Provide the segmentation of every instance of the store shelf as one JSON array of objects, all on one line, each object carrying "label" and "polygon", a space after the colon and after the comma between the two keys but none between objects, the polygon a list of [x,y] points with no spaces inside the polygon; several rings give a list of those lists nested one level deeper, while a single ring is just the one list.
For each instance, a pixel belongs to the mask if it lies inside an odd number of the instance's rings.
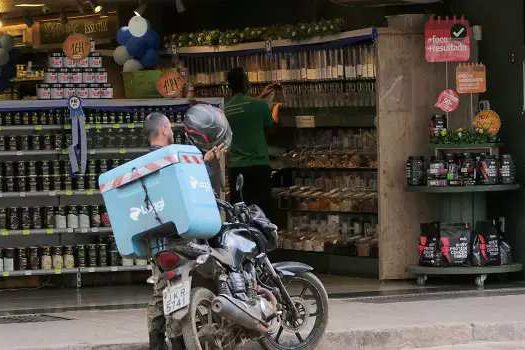
[{"label": "store shelf", "polygon": [[40,197],[50,197],[69,196],[67,197],[76,196],[99,196],[100,192],[97,190],[59,190],[55,191],[39,191],[17,192],[0,192],[0,198],[24,198],[33,197],[31,198]]},{"label": "store shelf", "polygon": [[286,108],[281,111],[279,126],[284,127],[306,128],[327,127],[355,127],[370,128],[375,127],[375,107],[350,107],[328,107],[306,108]]},{"label": "store shelf", "polygon": [[[320,84],[327,83],[350,82],[374,82],[375,78],[363,78],[347,78],[325,79],[312,79],[304,80],[268,81],[250,82],[250,86],[263,86],[276,83],[284,86],[288,85],[307,84]],[[202,89],[220,87],[224,87],[228,86],[228,82],[220,82],[222,83],[199,84],[195,84],[194,87],[196,89]]]},{"label": "store shelf", "polygon": [[276,166],[272,167],[273,169],[278,170],[286,169],[295,170],[301,170],[324,171],[346,171],[373,172],[377,171],[377,168],[367,167],[347,167],[349,168],[341,167],[308,167],[304,166],[304,167],[295,166],[289,165],[291,166]]},{"label": "store shelf", "polygon": [[291,209],[279,208],[279,210],[290,212],[303,212],[308,213],[329,214],[345,214],[366,215],[376,215],[379,213],[375,212],[362,212],[356,211],[334,210],[327,210],[305,209]]},{"label": "store shelf", "polygon": [[[72,126],[68,124],[66,125],[26,125],[0,126],[0,132],[8,134],[36,131],[47,131],[70,130]],[[108,123],[104,124],[100,123],[94,124],[86,124],[86,130],[95,129],[128,129],[143,128],[143,122],[138,122],[136,123]],[[173,128],[183,128],[183,123],[171,123]]]},{"label": "store shelf", "polygon": [[494,143],[472,144],[434,144],[430,144],[431,149],[461,150],[465,149],[469,150],[484,149],[492,149],[501,147],[504,145],[501,143]]},{"label": "store shelf", "polygon": [[22,236],[43,235],[66,234],[108,234],[112,233],[112,228],[108,227],[101,227],[97,228],[80,228],[74,229],[70,228],[58,229],[57,228],[51,229],[36,229],[14,230],[8,230],[4,229],[0,230],[0,236],[4,237],[13,236]]},{"label": "store shelf", "polygon": [[487,185],[465,186],[452,186],[442,187],[420,186],[408,186],[407,189],[408,192],[414,192],[437,193],[457,193],[480,192],[510,191],[520,189],[520,184],[510,184],[508,185]]},{"label": "store shelf", "polygon": [[133,266],[119,266],[97,267],[87,267],[83,268],[63,269],[41,270],[27,270],[19,271],[3,272],[0,276],[3,277],[29,276],[56,275],[84,273],[98,273],[119,272],[123,272],[146,271],[151,270],[151,265],[135,265]]},{"label": "store shelf", "polygon": [[522,270],[522,265],[518,263],[513,264],[494,266],[464,266],[442,267],[436,267],[413,265],[408,267],[407,271],[412,274],[417,275],[425,274],[423,275],[457,275],[480,274],[487,274],[502,273],[517,272]]},{"label": "store shelf", "polygon": [[[0,151],[0,158],[13,157],[37,157],[46,156],[69,155],[69,149],[63,149],[61,150],[35,150],[13,151]],[[145,147],[135,147],[131,148],[115,148],[93,149],[89,149],[88,152],[89,155],[114,155],[118,154],[122,155],[127,154],[141,154],[149,152],[149,149]]]}]

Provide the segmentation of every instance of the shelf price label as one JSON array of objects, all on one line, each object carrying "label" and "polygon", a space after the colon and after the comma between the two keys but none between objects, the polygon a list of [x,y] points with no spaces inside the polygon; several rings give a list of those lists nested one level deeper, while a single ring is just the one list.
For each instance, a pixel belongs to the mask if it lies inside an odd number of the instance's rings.
[{"label": "shelf price label", "polygon": [[5,277],[9,277],[10,276],[10,272],[4,271],[6,272],[2,272],[2,276]]},{"label": "shelf price label", "polygon": [[32,271],[24,271],[24,275],[27,276],[31,276],[32,275]]},{"label": "shelf price label", "polygon": [[54,274],[62,274],[62,269],[60,268],[55,268],[54,270]]},{"label": "shelf price label", "polygon": [[54,234],[54,229],[49,228],[47,229],[46,229],[45,233],[47,234],[45,235],[50,235]]},{"label": "shelf price label", "polygon": [[119,154],[126,154],[127,152],[127,150],[123,148],[122,148],[120,149],[119,150]]},{"label": "shelf price label", "polygon": [[0,235],[3,236],[8,236],[10,235],[10,231],[8,230],[3,229],[3,230],[0,231]]},{"label": "shelf price label", "polygon": [[315,116],[296,116],[296,127],[299,128],[315,128]]},{"label": "shelf price label", "polygon": [[20,191],[19,196],[23,198],[26,197],[26,192],[21,192]]},{"label": "shelf price label", "polygon": [[98,123],[94,125],[95,127],[95,129],[100,130],[102,129],[102,124]]},{"label": "shelf price label", "polygon": [[22,230],[22,234],[23,236],[27,236],[31,234],[31,230],[27,229],[23,229],[25,230]]},{"label": "shelf price label", "polygon": [[92,273],[96,272],[96,269],[94,267],[90,267],[89,269],[88,267],[88,272]]},{"label": "shelf price label", "polygon": [[111,126],[115,129],[120,129],[121,127],[121,125],[117,123],[115,123]]},{"label": "shelf price label", "polygon": [[71,196],[75,193],[71,190],[66,190],[65,193],[66,196]]},{"label": "shelf price label", "polygon": [[65,125],[64,124],[64,129],[67,130],[71,130],[72,126],[69,124]]},{"label": "shelf price label", "polygon": [[93,195],[95,194],[95,190],[91,189],[89,189],[85,191],[85,194],[88,195]]},{"label": "shelf price label", "polygon": [[43,130],[43,126],[41,125],[35,125],[34,128],[35,131],[41,131]]},{"label": "shelf price label", "polygon": [[127,124],[128,129],[134,129],[135,128],[135,124],[133,123],[129,123],[131,124]]},{"label": "shelf price label", "polygon": [[110,268],[110,271],[115,272],[119,271],[119,268],[115,266],[114,266]]}]

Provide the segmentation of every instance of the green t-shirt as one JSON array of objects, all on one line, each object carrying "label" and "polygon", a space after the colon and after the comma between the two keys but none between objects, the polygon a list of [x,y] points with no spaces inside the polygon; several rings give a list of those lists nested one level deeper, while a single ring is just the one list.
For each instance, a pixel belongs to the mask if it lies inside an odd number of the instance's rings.
[{"label": "green t-shirt", "polygon": [[225,105],[225,113],[231,127],[233,135],[231,147],[229,151],[229,167],[244,167],[260,165],[269,165],[269,160],[268,149],[264,129],[273,125],[273,122],[268,104],[264,101],[260,99],[250,97],[243,94],[236,94]]}]

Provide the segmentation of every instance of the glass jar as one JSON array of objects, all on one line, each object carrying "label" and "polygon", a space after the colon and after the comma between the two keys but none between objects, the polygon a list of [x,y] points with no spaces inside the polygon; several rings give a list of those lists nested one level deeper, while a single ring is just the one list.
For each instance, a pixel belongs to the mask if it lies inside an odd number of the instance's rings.
[{"label": "glass jar", "polygon": [[45,228],[46,228],[50,229],[55,228],[55,208],[51,206],[49,206],[45,208],[44,222]]},{"label": "glass jar", "polygon": [[69,84],[71,79],[70,70],[67,68],[62,68],[58,70],[58,83],[61,84]]},{"label": "glass jar", "polygon": [[87,68],[83,70],[82,82],[85,84],[91,84],[95,83],[95,77],[94,70],[91,68]]},{"label": "glass jar", "polygon": [[79,218],[78,211],[76,207],[77,206],[71,206],[68,211],[67,218],[67,227],[75,229],[79,227]]},{"label": "glass jar", "polygon": [[39,251],[38,247],[34,247],[34,246],[29,248],[29,263],[30,267],[32,270],[36,270],[40,269],[40,262]]},{"label": "glass jar", "polygon": [[46,100],[51,99],[51,85],[49,84],[38,84],[36,89],[37,91],[37,98],[42,100]]},{"label": "glass jar", "polygon": [[28,263],[27,259],[26,248],[24,247],[20,247],[18,248],[17,249],[17,265],[16,263],[17,270],[26,270],[28,267]]},{"label": "glass jar", "polygon": [[100,227],[101,225],[101,221],[100,214],[99,210],[100,210],[98,206],[93,206],[91,212],[91,227]]},{"label": "glass jar", "polygon": [[89,228],[90,226],[90,219],[89,206],[82,206],[79,215],[79,227],[82,228]]},{"label": "glass jar", "polygon": [[15,249],[13,248],[6,248],[3,253],[3,271],[7,272],[11,272],[14,271],[14,266],[15,268],[14,261]]},{"label": "glass jar", "polygon": [[55,221],[55,227],[58,229],[63,229],[67,228],[67,221],[66,210],[64,206],[60,206],[56,212],[55,210],[55,218],[54,223]]},{"label": "glass jar", "polygon": [[31,227],[31,217],[30,212],[28,207],[23,207],[21,211],[21,225],[22,229],[30,229]]},{"label": "glass jar", "polygon": [[64,66],[64,62],[63,61],[64,55],[61,53],[53,53],[49,55],[48,60],[48,66],[52,68],[61,68]]},{"label": "glass jar", "polygon": [[64,251],[63,258],[64,268],[69,269],[71,269],[75,267],[75,259],[74,255],[73,246],[69,245],[64,247]]},{"label": "glass jar", "polygon": [[97,265],[97,245],[95,244],[89,244],[87,247],[87,258],[89,266],[90,267],[96,267]]},{"label": "glass jar", "polygon": [[107,244],[98,244],[97,251],[98,249],[98,266],[99,266],[103,267],[108,265],[107,252]]},{"label": "glass jar", "polygon": [[42,226],[42,221],[41,208],[39,207],[34,207],[32,210],[32,227],[35,229],[42,229],[43,225]]},{"label": "glass jar", "polygon": [[51,85],[50,94],[50,98],[53,99],[63,99],[64,97],[64,90],[61,84],[53,84]]},{"label": "glass jar", "polygon": [[62,246],[55,246],[53,249],[52,264],[54,269],[63,269],[64,265],[63,253]]},{"label": "glass jar", "polygon": [[46,270],[50,270],[53,268],[53,264],[51,254],[51,249],[49,246],[45,246],[42,248],[41,263],[41,269]]},{"label": "glass jar", "polygon": [[85,246],[83,245],[77,245],[76,247],[77,255],[76,253],[77,261],[77,266],[80,267],[86,267],[86,253]]}]

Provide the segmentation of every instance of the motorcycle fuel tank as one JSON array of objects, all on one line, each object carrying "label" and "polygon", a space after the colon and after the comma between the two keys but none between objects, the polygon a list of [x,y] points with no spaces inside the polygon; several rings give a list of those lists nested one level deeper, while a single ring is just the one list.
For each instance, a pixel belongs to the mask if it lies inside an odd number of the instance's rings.
[{"label": "motorcycle fuel tank", "polygon": [[240,228],[234,228],[228,229],[228,228],[224,230],[221,236],[221,246],[227,250],[230,253],[234,263],[234,268],[238,268],[241,264],[246,258],[250,258],[256,256],[259,252],[257,245],[250,237],[251,235],[248,229]]},{"label": "motorcycle fuel tank", "polygon": [[161,228],[166,231],[165,227],[171,227],[173,232],[167,232],[167,236],[172,233],[184,238],[210,238],[217,234],[221,227],[221,218],[207,171],[200,152],[195,146],[181,145],[170,145],[135,159],[100,175],[99,184],[110,219],[117,247],[121,255],[141,257],[148,255],[148,247],[141,238]]}]

